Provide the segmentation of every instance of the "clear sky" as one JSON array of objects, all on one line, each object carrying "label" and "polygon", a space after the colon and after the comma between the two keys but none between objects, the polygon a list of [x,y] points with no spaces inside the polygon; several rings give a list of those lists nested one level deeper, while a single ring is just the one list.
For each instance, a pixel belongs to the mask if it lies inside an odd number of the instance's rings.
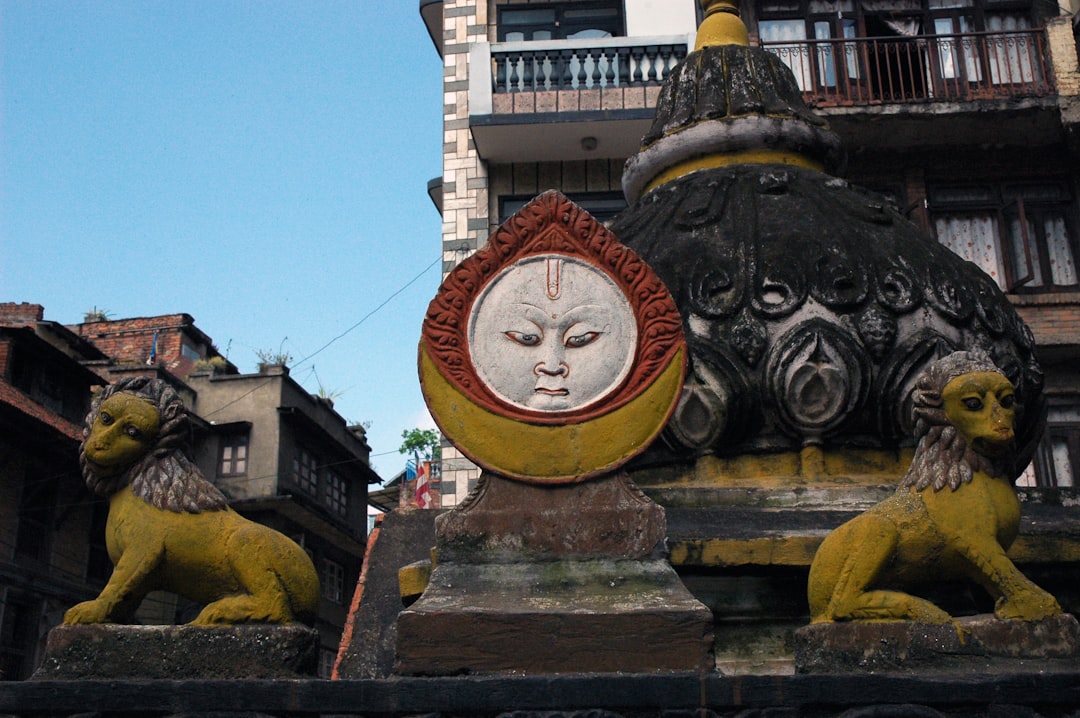
[{"label": "clear sky", "polygon": [[442,64],[419,15],[419,0],[1,0],[0,5],[0,300],[44,304],[46,319],[75,324],[94,306],[118,318],[185,312],[243,372],[255,371],[258,349],[292,354],[292,376],[311,392],[336,392],[335,407],[349,422],[368,422],[375,469],[388,480],[404,465],[397,449],[403,429],[430,425],[416,378],[416,349],[423,313],[439,284],[440,217],[426,193],[426,181],[441,174]]}]

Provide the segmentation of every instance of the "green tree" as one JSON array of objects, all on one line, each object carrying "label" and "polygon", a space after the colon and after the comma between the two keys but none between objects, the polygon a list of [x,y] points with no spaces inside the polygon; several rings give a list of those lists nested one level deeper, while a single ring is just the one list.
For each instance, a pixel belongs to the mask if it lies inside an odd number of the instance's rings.
[{"label": "green tree", "polygon": [[423,459],[439,459],[440,440],[439,433],[433,429],[423,429],[415,428],[410,430],[403,430],[402,435],[403,442],[399,448],[399,453],[419,456]]}]

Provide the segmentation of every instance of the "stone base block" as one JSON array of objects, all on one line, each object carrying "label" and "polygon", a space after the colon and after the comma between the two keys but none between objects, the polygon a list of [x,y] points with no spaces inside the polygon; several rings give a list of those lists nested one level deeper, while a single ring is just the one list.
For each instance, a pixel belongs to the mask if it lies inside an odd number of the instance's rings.
[{"label": "stone base block", "polygon": [[159,679],[253,679],[314,677],[317,665],[319,640],[317,631],[304,625],[249,625],[214,627],[192,626],[138,626],[103,624],[99,625],[61,625],[50,631],[43,662],[31,680],[111,679],[134,678]]},{"label": "stone base block", "polygon": [[981,673],[994,666],[1012,670],[1049,668],[1058,665],[1075,666],[1080,654],[1080,626],[1074,616],[1066,615],[1030,622],[998,620],[992,614],[959,618],[956,626],[918,623],[903,621],[874,623],[866,622],[825,623],[801,627],[795,634],[795,666],[798,673],[874,672],[879,671],[923,672],[931,669],[968,670]]},{"label": "stone base block", "polygon": [[439,564],[422,598],[397,617],[396,673],[411,675],[448,675],[464,673],[494,673],[653,672],[711,669],[712,613],[687,591],[666,561],[606,560],[599,559],[507,564]]}]

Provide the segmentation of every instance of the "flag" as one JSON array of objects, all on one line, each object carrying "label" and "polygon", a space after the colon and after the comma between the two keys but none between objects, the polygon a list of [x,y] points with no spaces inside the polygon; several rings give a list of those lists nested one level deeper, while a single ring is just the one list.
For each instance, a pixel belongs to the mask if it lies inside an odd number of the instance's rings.
[{"label": "flag", "polygon": [[156,330],[153,335],[152,344],[147,362],[146,361],[147,365],[152,365],[156,362],[157,356],[158,337],[158,333]]},{"label": "flag", "polygon": [[415,503],[418,508],[430,508],[431,502],[431,498],[430,485],[429,481],[431,472],[430,461],[423,461],[417,472],[415,495]]}]

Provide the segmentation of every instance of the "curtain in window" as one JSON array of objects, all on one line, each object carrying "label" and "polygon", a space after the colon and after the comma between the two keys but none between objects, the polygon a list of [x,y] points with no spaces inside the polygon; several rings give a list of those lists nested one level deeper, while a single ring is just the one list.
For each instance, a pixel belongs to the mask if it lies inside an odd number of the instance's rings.
[{"label": "curtain in window", "polygon": [[1004,274],[998,244],[998,227],[996,217],[984,213],[959,213],[935,217],[935,231],[939,242],[964,259],[972,262],[981,268],[1004,289]]},{"label": "curtain in window", "polygon": [[945,37],[937,41],[941,77],[945,79],[960,79],[961,65],[965,74],[963,79],[968,82],[976,82],[982,80],[982,72],[978,56],[978,39],[965,35],[974,31],[974,27],[970,18],[965,16],[938,18],[934,20],[934,33]]},{"label": "curtain in window", "polygon": [[[988,37],[987,54],[991,80],[995,84],[1031,83],[1037,79],[1038,66],[1032,63],[1032,56],[1036,51],[1033,38],[1027,34],[1006,34]],[[1009,33],[1030,29],[1030,23],[1027,17],[1020,15],[999,15],[987,15],[986,22],[988,32]]]},{"label": "curtain in window", "polygon": [[805,91],[812,87],[810,60],[806,39],[806,26],[802,19],[794,20],[766,20],[759,22],[759,35],[762,42],[770,43],[774,42],[786,44],[772,46],[767,48],[779,57],[793,72],[800,89]]},{"label": "curtain in window", "polygon": [[1046,215],[1043,225],[1044,237],[1050,259],[1050,269],[1051,279],[1054,285],[1062,286],[1077,285],[1078,279],[1073,252],[1067,229],[1065,218],[1062,214]]},{"label": "curtain in window", "polygon": [[1056,487],[1070,487],[1075,485],[1073,473],[1073,468],[1070,456],[1068,442],[1066,438],[1058,436],[1050,436],[1051,448],[1051,460]]}]

